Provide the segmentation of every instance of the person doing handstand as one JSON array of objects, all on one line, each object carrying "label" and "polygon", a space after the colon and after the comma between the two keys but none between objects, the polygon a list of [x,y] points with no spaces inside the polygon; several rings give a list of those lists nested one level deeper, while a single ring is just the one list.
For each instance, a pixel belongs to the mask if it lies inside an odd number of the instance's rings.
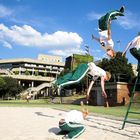
[{"label": "person doing handstand", "polygon": [[108,29],[103,31],[100,29],[99,30],[99,36],[101,37],[98,38],[93,35],[92,34],[92,39],[98,41],[96,42],[100,43],[101,47],[105,50],[106,54],[110,57],[114,57],[115,55],[115,53],[113,49],[114,43],[111,36],[111,29],[110,28],[111,20],[109,20],[108,23]]},{"label": "person doing handstand", "polygon": [[106,51],[107,55],[111,57],[115,57],[115,51],[113,50],[114,44],[114,43],[111,36],[111,21],[118,18],[116,17],[119,16],[124,16],[124,14],[123,14],[125,9],[123,5],[119,10],[113,10],[107,13],[98,20],[99,32],[99,38],[98,38],[93,35],[92,34],[92,39],[93,39],[100,43],[101,47]]}]

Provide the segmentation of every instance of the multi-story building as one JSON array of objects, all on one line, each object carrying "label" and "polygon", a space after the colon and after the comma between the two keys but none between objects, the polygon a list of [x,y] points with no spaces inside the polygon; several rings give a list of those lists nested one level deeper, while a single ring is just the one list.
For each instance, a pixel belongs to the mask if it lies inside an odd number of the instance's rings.
[{"label": "multi-story building", "polygon": [[39,54],[37,59],[24,58],[10,59],[0,59],[0,75],[3,76],[9,76],[14,78],[18,80],[19,84],[23,86],[24,87],[29,88],[38,87],[38,91],[44,88],[46,88],[48,93],[48,90],[51,86],[51,82],[57,78],[57,77],[61,72],[64,68],[64,62],[62,62],[62,57],[58,56],[53,56],[41,54]]}]

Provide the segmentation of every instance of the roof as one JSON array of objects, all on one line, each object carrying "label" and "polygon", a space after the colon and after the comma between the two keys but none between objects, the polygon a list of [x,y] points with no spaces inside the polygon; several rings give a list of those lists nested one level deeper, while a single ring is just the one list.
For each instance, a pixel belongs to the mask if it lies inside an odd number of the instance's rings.
[{"label": "roof", "polygon": [[39,64],[52,65],[63,66],[66,64],[63,62],[48,62],[40,60],[27,58],[17,58],[15,59],[0,59],[0,64],[16,63],[28,63]]}]

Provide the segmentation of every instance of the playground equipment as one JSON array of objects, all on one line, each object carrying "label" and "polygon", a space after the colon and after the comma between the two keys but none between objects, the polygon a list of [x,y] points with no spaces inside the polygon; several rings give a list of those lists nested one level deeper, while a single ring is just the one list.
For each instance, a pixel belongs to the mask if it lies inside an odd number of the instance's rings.
[{"label": "playground equipment", "polygon": [[140,114],[140,112],[131,111],[131,109],[130,111],[132,103],[140,103],[140,102],[137,102],[132,99],[134,99],[134,95],[136,90],[136,86],[140,77],[140,67],[138,64],[138,73],[134,84],[130,99],[127,109],[125,117],[123,122],[122,129],[124,129],[125,125],[125,123],[128,123],[140,125],[140,119],[139,121],[133,120],[128,120],[128,117],[129,113],[132,114]]}]

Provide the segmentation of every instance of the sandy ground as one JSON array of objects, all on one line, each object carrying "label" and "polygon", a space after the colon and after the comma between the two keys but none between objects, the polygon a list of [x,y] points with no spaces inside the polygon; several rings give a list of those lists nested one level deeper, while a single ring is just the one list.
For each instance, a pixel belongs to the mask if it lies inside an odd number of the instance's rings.
[{"label": "sandy ground", "polygon": [[[0,107],[0,140],[61,140],[62,136],[54,134],[58,132],[59,132],[58,123],[59,119],[63,117],[64,116],[66,112],[64,111],[47,108],[36,108],[16,107]],[[87,117],[87,120],[83,121],[86,126],[86,130],[82,135],[77,138],[77,140],[130,140],[140,140],[140,127],[139,125],[135,125],[129,124],[127,123],[124,130],[120,130],[120,129],[122,125],[122,121],[113,118],[113,119],[102,117],[92,114]]]}]

